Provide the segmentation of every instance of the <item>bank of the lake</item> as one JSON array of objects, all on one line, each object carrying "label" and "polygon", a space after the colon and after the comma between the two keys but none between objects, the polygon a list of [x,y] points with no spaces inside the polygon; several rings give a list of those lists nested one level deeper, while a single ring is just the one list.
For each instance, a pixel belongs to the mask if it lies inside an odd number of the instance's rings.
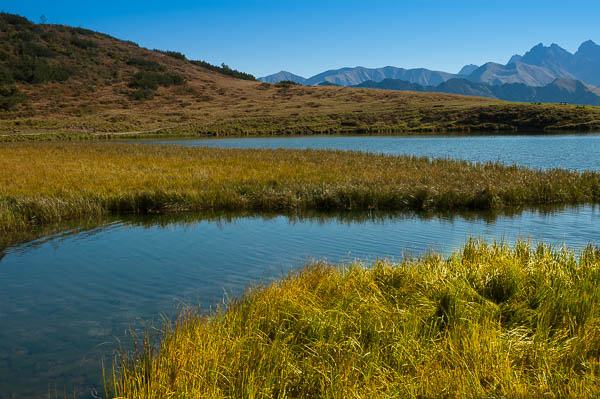
[{"label": "bank of the lake", "polygon": [[565,248],[556,250],[544,245],[533,246],[521,241],[512,246],[471,241],[449,258],[431,254],[395,264],[385,261],[336,267],[325,264],[314,264],[288,278],[249,292],[227,308],[207,318],[186,312],[177,323],[166,326],[160,346],[142,345],[139,352],[119,358],[111,385],[114,397],[133,398],[204,397],[218,398],[239,397],[351,397],[355,398],[430,397],[597,397],[600,392],[600,326],[600,289],[597,283],[600,276],[600,249],[590,246],[577,255]]},{"label": "bank of the lake", "polygon": [[38,143],[0,144],[0,225],[3,231],[27,228],[32,225],[76,217],[106,214],[168,212],[210,210],[294,211],[311,209],[316,210],[484,210],[536,205],[594,203],[600,201],[600,172],[553,169],[545,171],[495,163],[476,164],[460,161],[327,150],[282,150],[185,148],[174,146],[151,146],[124,144]]}]

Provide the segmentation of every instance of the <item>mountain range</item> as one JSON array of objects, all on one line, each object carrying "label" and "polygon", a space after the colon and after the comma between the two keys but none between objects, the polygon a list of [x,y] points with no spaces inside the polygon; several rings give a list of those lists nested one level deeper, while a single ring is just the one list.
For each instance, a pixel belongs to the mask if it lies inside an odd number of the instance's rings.
[{"label": "mountain range", "polygon": [[[480,66],[470,64],[465,66],[456,74],[440,71],[434,71],[422,68],[416,69],[406,69],[389,66],[381,68],[371,68],[359,67],[331,70],[306,78],[284,71],[258,79],[264,82],[276,83],[283,80],[289,80],[306,85],[331,84],[342,86],[358,86],[366,82],[373,82],[361,87],[371,87],[378,83],[389,79],[402,81],[397,83],[387,82],[379,86],[394,87],[408,87],[406,83],[417,84],[416,91],[439,91],[460,94],[470,94],[519,101],[544,101],[537,98],[555,98],[559,102],[572,102],[574,95],[578,103],[589,97],[594,105],[598,90],[595,86],[600,86],[600,46],[590,40],[583,43],[574,54],[555,44],[546,47],[540,43],[522,55],[518,54],[512,56],[506,65],[490,62]],[[563,93],[563,97],[556,94]]]},{"label": "mountain range", "polygon": [[435,86],[425,86],[397,79],[385,79],[381,82],[367,81],[353,87],[357,87],[422,92],[434,92],[475,96],[493,98],[510,101],[556,103],[565,102],[572,104],[600,106],[600,88],[585,84],[576,80],[564,78],[558,78],[546,85],[541,87],[528,86],[521,83],[507,83],[500,85],[492,85],[475,82],[465,79],[454,78]]}]

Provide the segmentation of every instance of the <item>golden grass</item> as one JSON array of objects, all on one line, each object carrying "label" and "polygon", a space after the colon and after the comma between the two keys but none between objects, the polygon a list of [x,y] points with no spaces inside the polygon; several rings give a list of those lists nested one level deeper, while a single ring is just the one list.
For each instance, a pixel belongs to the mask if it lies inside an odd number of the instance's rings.
[{"label": "golden grass", "polygon": [[147,340],[135,353],[124,353],[117,359],[112,375],[106,376],[107,397],[134,398],[496,398],[504,397],[593,398],[600,396],[600,249],[590,246],[578,256],[566,249],[554,250],[544,245],[533,247],[522,241],[511,247],[501,244],[488,245],[471,241],[460,251],[447,259],[431,255],[394,264],[382,260],[370,265],[356,264],[338,267],[320,263],[264,288],[255,288],[226,308],[208,317],[189,311],[173,324],[165,326],[160,344],[152,347]]},{"label": "golden grass", "polygon": [[600,130],[600,107],[561,106],[550,104],[537,105],[505,102],[483,98],[431,93],[417,93],[341,87],[295,87],[284,89],[272,85],[232,79],[216,73],[196,70],[186,67],[188,83],[186,87],[161,88],[154,99],[143,103],[132,101],[123,94],[125,87],[101,87],[72,96],[73,89],[56,84],[43,90],[39,87],[20,87],[36,101],[17,110],[0,114],[0,141],[51,139],[121,137],[125,132],[127,137],[180,136],[296,135],[301,134],[399,134],[419,132],[442,132],[501,131],[516,132],[583,131]]},{"label": "golden grass", "polygon": [[0,231],[7,231],[48,222],[84,216],[125,213],[144,213],[211,210],[299,211],[304,210],[454,210],[487,209],[532,205],[591,203],[600,200],[600,174],[595,172],[579,172],[563,170],[540,171],[491,163],[474,165],[467,162],[337,151],[212,149],[122,144],[40,143],[0,144]]}]

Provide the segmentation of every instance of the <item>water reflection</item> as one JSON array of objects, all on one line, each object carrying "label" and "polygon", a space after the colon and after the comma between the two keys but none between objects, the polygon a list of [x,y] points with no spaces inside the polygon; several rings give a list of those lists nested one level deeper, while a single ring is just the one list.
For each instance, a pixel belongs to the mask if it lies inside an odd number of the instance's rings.
[{"label": "water reflection", "polygon": [[149,227],[190,226],[198,222],[231,223],[241,219],[248,218],[266,221],[285,216],[290,224],[300,223],[309,221],[315,223],[323,224],[332,222],[350,224],[391,222],[410,219],[425,220],[437,219],[450,220],[459,219],[492,223],[499,218],[520,216],[525,212],[534,212],[542,216],[550,216],[568,209],[573,210],[590,207],[586,205],[578,206],[564,205],[546,205],[539,207],[515,208],[481,211],[458,211],[438,212],[388,211],[371,210],[365,211],[317,211],[307,210],[293,213],[238,211],[216,211],[200,213],[182,213],[147,215],[125,215],[94,217],[75,219],[36,226],[27,230],[20,230],[0,236],[0,261],[4,255],[4,250],[10,247],[16,247],[20,250],[37,247],[51,241],[59,242],[72,236],[78,236],[82,239],[106,229],[128,226]]}]

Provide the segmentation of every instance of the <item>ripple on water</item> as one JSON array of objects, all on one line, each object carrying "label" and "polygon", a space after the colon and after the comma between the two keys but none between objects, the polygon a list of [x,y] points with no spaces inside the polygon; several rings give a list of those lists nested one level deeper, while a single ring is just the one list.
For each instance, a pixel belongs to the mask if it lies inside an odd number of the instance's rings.
[{"label": "ripple on water", "polygon": [[492,240],[502,238],[511,242],[521,237],[580,248],[591,242],[598,242],[600,211],[593,205],[550,212],[526,211],[513,216],[467,215],[426,217],[402,214],[389,217],[341,218],[323,216],[298,218],[252,216],[217,220],[186,216],[184,223],[175,218],[169,223],[160,218],[124,219],[82,231],[77,229],[6,249],[0,263],[0,320],[9,320],[0,331],[0,392],[19,397],[36,397],[47,394],[49,383],[70,391],[77,386],[84,390],[99,382],[101,357],[111,353],[115,346],[114,337],[122,337],[130,325],[138,326],[153,319],[158,320],[160,312],[172,317],[182,302],[199,303],[206,309],[222,302],[225,295],[236,297],[249,285],[285,275],[289,270],[300,267],[309,259],[327,259],[334,262],[347,261],[357,258],[368,260],[384,257],[397,258],[407,254],[417,255],[432,249],[448,253],[459,247],[471,236]]}]

